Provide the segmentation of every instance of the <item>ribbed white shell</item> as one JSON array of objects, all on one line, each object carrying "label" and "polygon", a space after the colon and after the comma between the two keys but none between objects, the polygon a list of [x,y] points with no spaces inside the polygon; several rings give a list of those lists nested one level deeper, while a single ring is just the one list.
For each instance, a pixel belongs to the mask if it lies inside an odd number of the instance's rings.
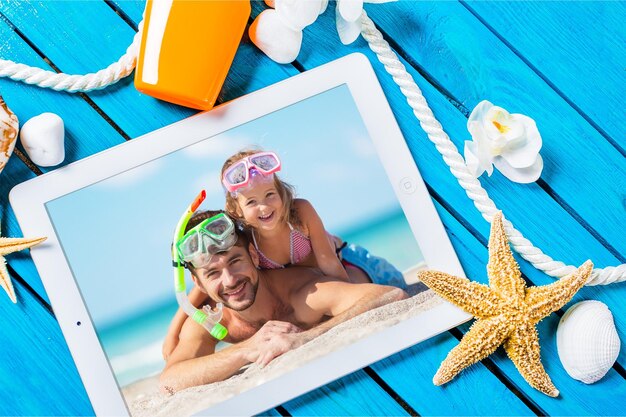
[{"label": "ribbed white shell", "polygon": [[556,332],[558,353],[564,368],[571,377],[587,384],[594,383],[603,377],[610,369],[618,357],[620,348],[620,340],[616,330],[612,314],[606,305],[599,301],[590,300],[580,302],[569,308],[560,321]]},{"label": "ribbed white shell", "polygon": [[8,107],[0,94],[0,172],[5,168],[16,144],[19,127],[18,119]]}]

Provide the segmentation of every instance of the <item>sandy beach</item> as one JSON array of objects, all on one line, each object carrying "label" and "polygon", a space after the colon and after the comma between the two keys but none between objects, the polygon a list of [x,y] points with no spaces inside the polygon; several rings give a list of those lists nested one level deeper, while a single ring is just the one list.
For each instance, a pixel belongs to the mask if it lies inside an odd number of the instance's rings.
[{"label": "sandy beach", "polygon": [[186,389],[171,395],[161,394],[158,389],[158,376],[147,378],[124,387],[122,391],[132,417],[187,416],[257,385],[263,381],[270,380],[321,356],[340,348],[368,335],[393,325],[401,321],[419,314],[434,307],[443,301],[428,289],[408,299],[393,303],[365,313],[341,324],[306,344],[277,358],[263,369],[254,364],[225,381]]}]

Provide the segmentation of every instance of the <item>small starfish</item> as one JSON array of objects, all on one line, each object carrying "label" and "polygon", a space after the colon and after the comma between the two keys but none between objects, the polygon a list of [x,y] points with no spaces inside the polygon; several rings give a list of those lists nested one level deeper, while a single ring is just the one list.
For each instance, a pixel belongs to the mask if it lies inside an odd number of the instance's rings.
[{"label": "small starfish", "polygon": [[585,283],[591,274],[593,267],[592,261],[587,261],[575,272],[549,285],[527,288],[516,262],[509,247],[502,220],[502,213],[498,212],[493,219],[489,241],[489,261],[487,267],[489,279],[489,286],[436,271],[423,271],[418,274],[419,279],[441,296],[476,317],[476,321],[461,341],[446,357],[433,379],[434,385],[441,385],[450,381],[463,369],[489,356],[502,344],[520,373],[532,387],[552,397],[558,396],[559,392],[551,381],[540,360],[540,347],[536,324],[545,317],[564,306]]},{"label": "small starfish", "polygon": [[31,239],[21,238],[8,238],[0,237],[0,284],[8,294],[13,303],[17,303],[16,297],[12,283],[6,267],[6,261],[4,256],[10,253],[20,251],[39,244],[48,238],[44,237]]}]

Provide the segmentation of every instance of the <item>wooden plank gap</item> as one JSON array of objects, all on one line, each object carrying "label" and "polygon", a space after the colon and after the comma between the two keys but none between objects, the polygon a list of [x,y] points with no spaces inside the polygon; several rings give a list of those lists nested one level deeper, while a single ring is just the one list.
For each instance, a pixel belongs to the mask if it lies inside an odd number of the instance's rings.
[{"label": "wooden plank gap", "polygon": [[626,157],[626,150],[577,105],[544,74],[525,57],[509,42],[480,16],[465,0],[459,0],[460,4],[465,8],[499,40],[517,57],[526,65],[577,113],[586,121],[611,145],[623,156]]},{"label": "wooden plank gap", "polygon": [[626,370],[617,362],[615,362],[612,368],[616,370],[616,371],[622,378],[626,379]]},{"label": "wooden plank gap", "polygon": [[275,407],[275,409],[281,416],[290,417],[291,417],[291,414],[282,406],[279,406]]},{"label": "wooden plank gap", "polygon": [[602,236],[581,216],[556,192],[552,188],[549,184],[540,178],[536,182],[538,186],[569,214],[602,245],[621,263],[626,263],[626,258],[617,250]]},{"label": "wooden plank gap", "polygon": [[427,190],[432,198],[437,202],[465,228],[478,242],[486,248],[488,244],[488,242],[477,229],[462,216],[460,212],[455,209],[455,208],[445,201],[445,199],[438,193],[425,181],[424,182]]},{"label": "wooden plank gap", "polygon": [[19,28],[15,26],[9,18],[0,11],[0,20],[7,24],[13,32],[15,32],[17,36],[21,38],[32,50],[58,73],[61,72],[45,55]]},{"label": "wooden plank gap", "polygon": [[8,271],[11,278],[16,281],[34,297],[38,302],[52,317],[56,319],[51,305],[46,302],[12,267],[7,262],[6,266]]},{"label": "wooden plank gap", "polygon": [[364,372],[373,380],[401,407],[411,416],[420,416],[420,414],[415,410],[394,390],[370,367],[368,366],[363,368]]},{"label": "wooden plank gap", "polygon": [[306,70],[306,69],[301,63],[296,60],[292,62],[291,65],[301,73],[305,72]]},{"label": "wooden plank gap", "polygon": [[128,142],[131,138],[125,131],[104,112],[86,93],[77,93],[80,97],[90,105],[97,113],[99,115],[119,134]]},{"label": "wooden plank gap", "polygon": [[[479,362],[486,367],[490,372],[516,396],[534,413],[538,416],[547,416],[548,414],[538,405],[531,399],[529,398],[521,391],[517,387],[495,364],[491,359],[485,358]],[[448,330],[450,334],[460,341],[464,334],[456,328]]]},{"label": "wooden plank gap", "polygon": [[134,32],[138,32],[138,24],[134,24],[136,23],[129,17],[127,13],[125,13],[123,9],[120,8],[114,3],[110,0],[104,0],[105,4],[111,8],[122,20],[128,24],[128,26],[132,28]]},{"label": "wooden plank gap", "polygon": [[33,163],[27,155],[22,152],[20,148],[16,146],[14,149],[13,153],[34,173],[38,176],[43,174],[43,173],[38,166]]},{"label": "wooden plank gap", "polygon": [[381,33],[386,41],[394,52],[406,62],[440,93],[444,96],[444,98],[454,106],[458,110],[468,118],[471,112],[462,103],[431,74],[421,65],[416,61],[394,40],[392,36],[388,34],[380,27],[376,25],[377,28]]}]

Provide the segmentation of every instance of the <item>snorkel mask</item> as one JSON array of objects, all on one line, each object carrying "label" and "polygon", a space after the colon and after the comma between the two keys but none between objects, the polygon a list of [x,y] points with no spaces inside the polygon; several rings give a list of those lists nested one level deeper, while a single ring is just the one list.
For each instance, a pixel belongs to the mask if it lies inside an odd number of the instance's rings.
[{"label": "snorkel mask", "polygon": [[222,304],[218,303],[215,311],[206,306],[201,310],[194,307],[188,300],[184,275],[184,266],[189,264],[196,268],[200,268],[207,265],[213,255],[229,250],[237,241],[234,223],[224,212],[203,221],[186,233],[183,233],[191,217],[206,197],[206,191],[202,191],[182,215],[177,225],[172,246],[172,256],[173,262],[176,297],[181,309],[196,322],[203,326],[216,340],[222,340],[228,333],[227,329],[219,323],[222,317]]},{"label": "snorkel mask", "polygon": [[273,181],[273,174],[281,170],[281,162],[277,155],[273,152],[259,152],[238,160],[225,171],[222,178],[222,183],[228,192],[234,195],[239,191],[247,188],[259,182],[266,182]]}]

